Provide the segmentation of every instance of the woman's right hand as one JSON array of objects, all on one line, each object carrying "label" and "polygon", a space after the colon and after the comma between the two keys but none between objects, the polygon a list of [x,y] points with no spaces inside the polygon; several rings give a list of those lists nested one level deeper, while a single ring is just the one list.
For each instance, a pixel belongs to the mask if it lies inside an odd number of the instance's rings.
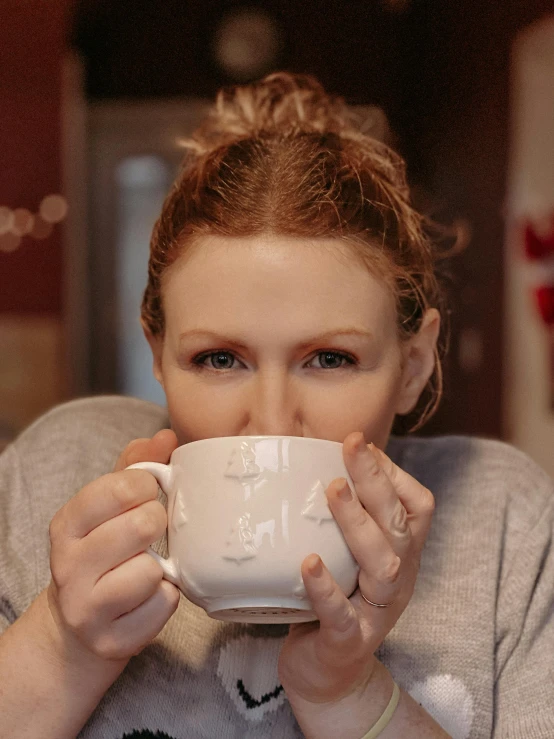
[{"label": "woman's right hand", "polygon": [[55,515],[50,526],[51,554],[50,562],[52,577],[48,590],[48,602],[64,652],[84,649],[101,660],[126,662],[144,648],[161,630],[176,609],[179,601],[179,590],[163,578],[161,566],[144,550],[165,533],[167,518],[165,509],[157,499],[158,484],[151,474],[142,470],[125,470],[127,466],[140,461],[167,462],[178,443],[173,430],[162,430],[151,439],[138,439],[130,443],[119,457],[114,471],[88,484]]}]

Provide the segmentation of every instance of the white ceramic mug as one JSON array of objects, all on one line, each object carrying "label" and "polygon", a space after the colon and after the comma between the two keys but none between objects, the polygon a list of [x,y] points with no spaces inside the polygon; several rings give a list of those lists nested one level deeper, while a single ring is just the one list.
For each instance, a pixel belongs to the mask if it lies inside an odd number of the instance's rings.
[{"label": "white ceramic mug", "polygon": [[127,469],[145,469],[155,477],[168,499],[168,560],[149,550],[163,568],[164,577],[179,587],[190,600],[205,609],[210,616],[221,620],[260,623],[289,623],[316,620],[302,580],[300,566],[304,558],[311,553],[318,553],[346,595],[350,596],[356,587],[359,569],[327,504],[325,489],[334,478],[343,477],[354,487],[343,461],[342,444],[326,440],[285,436],[240,436],[211,438],[185,444],[174,451],[168,465],[148,462],[134,464]]}]

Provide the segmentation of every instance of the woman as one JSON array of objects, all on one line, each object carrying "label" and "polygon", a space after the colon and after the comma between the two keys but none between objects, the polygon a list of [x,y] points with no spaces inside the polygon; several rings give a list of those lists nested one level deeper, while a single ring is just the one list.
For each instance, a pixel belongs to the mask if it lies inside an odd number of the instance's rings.
[{"label": "woman", "polygon": [[[468,438],[402,439],[389,437],[396,417],[412,415],[421,426],[440,397],[440,291],[433,271],[435,255],[421,218],[410,205],[401,161],[384,146],[361,134],[341,102],[329,99],[314,80],[282,74],[219,95],[213,114],[188,145],[189,153],[154,230],[141,320],[153,353],[154,371],[166,394],[168,411],[134,399],[102,398],[78,401],[56,409],[33,425],[4,453],[0,467],[3,508],[0,566],[4,634],[0,639],[0,709],[4,735],[12,737],[223,737],[383,737],[552,737],[554,733],[552,679],[554,557],[551,545],[554,500],[551,481],[525,457],[505,444]],[[289,628],[219,623],[182,598],[144,549],[163,535],[167,520],[151,475],[124,467],[141,460],[167,462],[175,446],[202,438],[254,434],[306,436],[340,441],[359,501],[342,479],[333,481],[327,491],[329,505],[360,567],[359,590],[346,600],[317,555],[305,559],[301,574],[320,621]],[[50,564],[46,530],[50,521]]]}]

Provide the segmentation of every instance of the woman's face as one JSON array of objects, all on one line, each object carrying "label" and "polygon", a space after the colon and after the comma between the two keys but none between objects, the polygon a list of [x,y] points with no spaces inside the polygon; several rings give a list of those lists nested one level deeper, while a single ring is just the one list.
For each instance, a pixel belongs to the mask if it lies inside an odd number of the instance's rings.
[{"label": "woman's face", "polygon": [[154,372],[165,391],[171,423],[181,444],[209,437],[244,435],[292,435],[343,441],[350,432],[363,430],[366,440],[384,448],[396,413],[406,413],[413,407],[432,370],[438,320],[437,311],[428,311],[424,329],[408,343],[398,341],[394,301],[388,290],[355,259],[346,243],[331,239],[301,239],[282,237],[225,238],[213,236],[200,239],[193,249],[175,263],[165,275],[163,293],[166,331],[163,339],[148,337],[154,353]]}]

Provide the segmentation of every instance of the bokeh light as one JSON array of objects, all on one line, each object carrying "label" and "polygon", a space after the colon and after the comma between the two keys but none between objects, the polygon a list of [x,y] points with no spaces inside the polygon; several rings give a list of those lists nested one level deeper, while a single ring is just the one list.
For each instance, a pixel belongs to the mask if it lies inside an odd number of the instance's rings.
[{"label": "bokeh light", "polygon": [[234,11],[224,17],[216,33],[214,53],[219,66],[234,80],[244,80],[258,76],[275,64],[281,50],[282,40],[279,28],[274,18],[264,10],[257,8],[245,8]]},{"label": "bokeh light", "polygon": [[11,227],[11,232],[17,236],[24,236],[28,234],[32,231],[34,223],[34,215],[27,208],[16,208],[13,212],[13,217]]},{"label": "bokeh light", "polygon": [[7,233],[11,230],[13,219],[13,211],[6,206],[0,206],[0,236]]},{"label": "bokeh light", "polygon": [[62,195],[56,194],[45,196],[40,205],[39,210],[40,215],[45,222],[54,224],[62,221],[66,217],[68,210],[68,204],[66,199]]},{"label": "bokeh light", "polygon": [[0,251],[7,253],[15,251],[20,245],[24,236],[28,236],[36,240],[43,240],[49,237],[53,231],[54,225],[64,220],[68,211],[68,202],[62,195],[52,194],[43,198],[39,207],[39,213],[34,214],[29,209],[22,207],[13,209],[7,206],[0,206]]}]

